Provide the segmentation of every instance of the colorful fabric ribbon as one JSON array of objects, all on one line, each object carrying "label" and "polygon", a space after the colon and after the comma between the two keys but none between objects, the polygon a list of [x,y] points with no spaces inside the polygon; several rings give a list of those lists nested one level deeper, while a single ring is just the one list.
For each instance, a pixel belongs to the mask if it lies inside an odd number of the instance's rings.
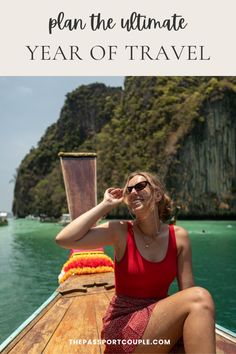
[{"label": "colorful fabric ribbon", "polygon": [[95,273],[112,272],[114,271],[114,264],[111,258],[102,251],[96,251],[86,251],[78,252],[72,251],[71,255],[67,262],[63,266],[60,274],[58,278],[60,284],[66,280],[72,275],[91,274]]}]

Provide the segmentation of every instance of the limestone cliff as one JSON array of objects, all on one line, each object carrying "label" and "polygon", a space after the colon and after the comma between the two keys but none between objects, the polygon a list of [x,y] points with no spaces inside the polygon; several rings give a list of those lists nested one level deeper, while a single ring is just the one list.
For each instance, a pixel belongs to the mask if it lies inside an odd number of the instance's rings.
[{"label": "limestone cliff", "polygon": [[[116,88],[108,88],[100,84],[82,86],[68,95],[57,122],[49,127],[37,146],[29,152],[20,165],[16,181],[13,210],[16,215],[24,217],[28,214],[57,216],[66,211],[66,201],[57,154],[60,150],[69,151],[83,151],[98,152],[98,201],[102,198],[105,189],[111,186],[122,186],[127,174],[135,170],[147,170],[158,174],[166,185],[168,191],[176,204],[181,206],[180,216],[204,218],[209,217],[223,218],[236,216],[236,160],[235,155],[236,115],[236,77],[126,77],[123,90]],[[128,212],[122,207],[113,211],[113,217],[122,217]]]},{"label": "limestone cliff", "polygon": [[228,91],[224,96],[216,101],[211,101],[207,100],[203,102],[202,111],[202,120],[195,123],[191,131],[181,139],[179,148],[167,173],[167,186],[177,204],[182,205],[182,214],[201,217],[208,216],[219,216],[235,215],[236,211],[236,157],[235,153],[236,123],[236,106],[235,95]]}]

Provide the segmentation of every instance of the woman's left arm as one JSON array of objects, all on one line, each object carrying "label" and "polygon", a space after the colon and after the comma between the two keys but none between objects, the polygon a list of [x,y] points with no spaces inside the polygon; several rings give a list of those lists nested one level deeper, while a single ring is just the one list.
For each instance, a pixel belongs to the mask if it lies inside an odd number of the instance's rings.
[{"label": "woman's left arm", "polygon": [[194,286],[194,280],[192,268],[192,257],[190,239],[189,241],[188,233],[185,229],[179,226],[175,226],[175,230],[177,246],[178,251],[177,270],[177,277],[179,290],[181,290]]}]

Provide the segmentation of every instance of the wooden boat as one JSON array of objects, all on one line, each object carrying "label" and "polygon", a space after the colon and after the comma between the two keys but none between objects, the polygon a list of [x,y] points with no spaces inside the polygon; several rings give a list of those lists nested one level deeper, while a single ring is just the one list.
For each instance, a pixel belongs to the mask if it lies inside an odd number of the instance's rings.
[{"label": "wooden boat", "polygon": [[[101,341],[100,335],[102,327],[102,319],[110,300],[114,293],[114,272],[108,272],[108,273],[77,275],[70,276],[66,281],[61,284],[47,301],[7,339],[0,345],[0,352],[4,354],[8,353],[13,354],[37,354],[41,353],[48,354],[71,354],[75,353],[86,354],[101,354],[104,350],[104,345]],[[95,193],[96,187],[95,155],[74,155],[61,156],[66,157],[66,163],[78,164],[78,158],[80,161],[80,166],[76,168],[78,173],[81,173],[81,163],[87,174],[81,174],[81,179],[85,184],[83,190],[86,196],[86,203],[84,203],[80,193],[74,192],[77,188],[74,180],[78,180],[75,173],[63,163],[62,167],[65,179],[73,179],[75,184],[73,188],[66,183],[66,187],[69,209],[72,219],[81,213],[78,208],[85,209],[89,209],[96,201]],[[236,354],[236,334],[216,325],[216,338],[217,354]],[[180,342],[172,349],[171,353],[184,353],[183,344]],[[94,183],[87,185],[88,175]]]},{"label": "wooden boat", "polygon": [[[104,345],[99,343],[101,328],[102,330],[102,317],[105,312],[109,302],[114,293],[114,280],[112,272],[100,274],[76,276],[70,278],[58,288],[48,301],[44,304],[11,336],[3,344],[1,354],[26,354],[24,353],[36,354],[42,353],[47,354],[71,354],[75,353],[88,354],[99,354],[104,352]],[[234,334],[217,325],[216,332],[216,336],[217,354],[236,354],[236,338]],[[183,348],[180,344],[171,353],[184,353]],[[97,340],[96,344],[88,344],[92,340]]]},{"label": "wooden boat", "polygon": [[64,226],[68,225],[71,221],[71,219],[70,214],[66,213],[62,214],[62,215],[58,223],[62,226]]},{"label": "wooden boat", "polygon": [[6,212],[0,212],[0,226],[4,226],[8,225],[8,213]]}]

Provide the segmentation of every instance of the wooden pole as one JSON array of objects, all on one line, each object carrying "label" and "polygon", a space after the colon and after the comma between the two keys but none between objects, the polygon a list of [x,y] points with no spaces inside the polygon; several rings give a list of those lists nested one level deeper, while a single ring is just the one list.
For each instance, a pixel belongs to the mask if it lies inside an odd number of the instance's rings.
[{"label": "wooden pole", "polygon": [[[72,220],[94,207],[97,203],[97,187],[96,164],[96,159],[97,155],[94,153],[71,153],[59,152],[66,193],[68,207],[71,219]],[[112,261],[107,255],[105,258],[103,247],[95,248],[90,250],[76,249],[71,249],[71,257],[75,254],[79,257],[77,253],[86,253],[95,252],[100,255],[93,255],[97,257],[98,263],[102,258],[104,272],[109,272],[113,271]],[[92,267],[90,263],[89,267]],[[93,271],[95,274],[97,271]]]},{"label": "wooden pole", "polygon": [[96,159],[97,155],[94,153],[70,153],[60,152],[59,155],[61,164],[65,187],[69,212],[72,220],[87,211],[93,207],[97,204],[97,187],[96,164]]}]

